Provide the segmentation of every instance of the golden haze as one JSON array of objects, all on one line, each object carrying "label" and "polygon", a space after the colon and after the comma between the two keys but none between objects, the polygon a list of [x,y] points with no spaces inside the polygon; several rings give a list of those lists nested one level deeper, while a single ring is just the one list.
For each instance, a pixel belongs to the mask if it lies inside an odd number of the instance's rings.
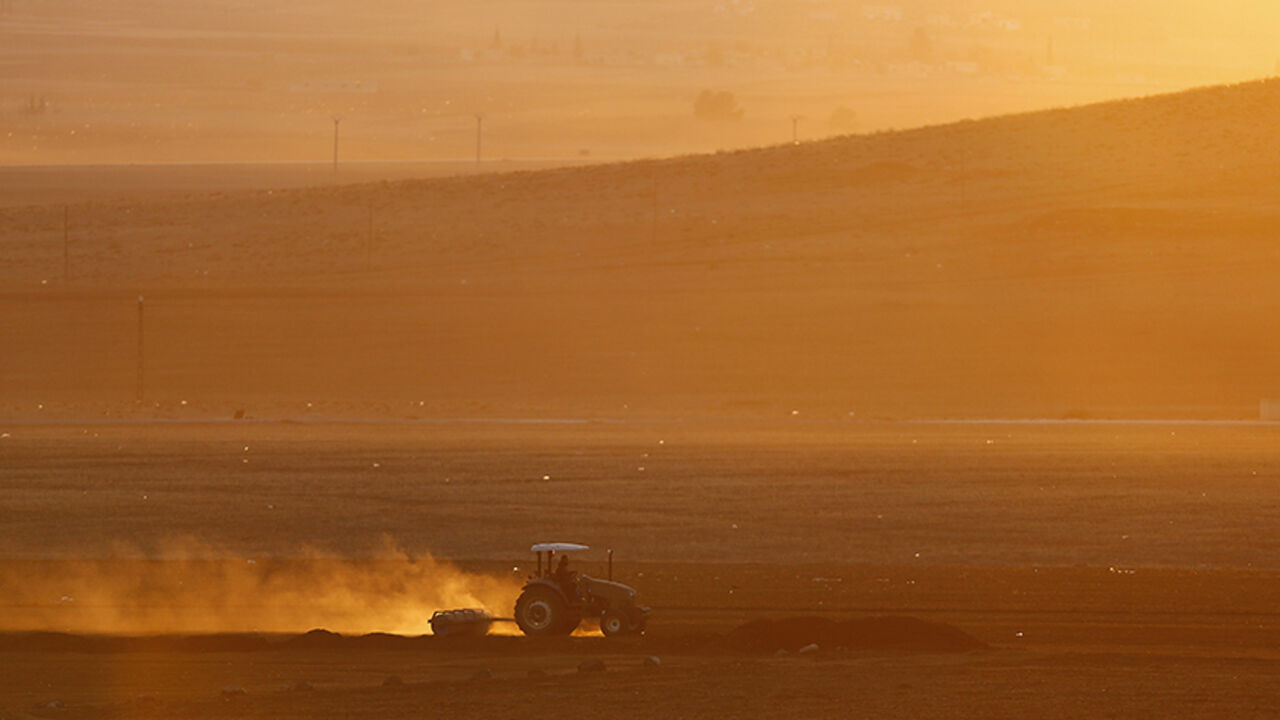
[{"label": "golden haze", "polygon": [[[192,0],[111,2],[9,0],[0,21],[6,59],[0,162],[22,164],[177,162],[329,162],[333,117],[341,118],[341,156],[346,161],[470,160],[474,154],[475,114],[484,115],[484,157],[490,160],[636,158],[790,141],[796,116],[801,139],[906,127],[1256,78],[1273,72],[1280,57],[1273,44],[1280,22],[1273,4],[1260,0],[1226,4],[1192,0],[1164,2],[918,0],[878,3],[844,0],[618,2],[467,0],[345,2],[282,0],[270,4]],[[736,121],[695,117],[694,100],[704,90],[733,93],[743,113]]]},{"label": "golden haze", "polygon": [[[1275,243],[1280,96],[1274,3],[933,0],[410,1],[0,0],[0,631],[0,717],[473,717],[845,717],[854,706],[869,716],[1271,718],[1277,705],[1277,471],[1276,412],[1280,253]],[[509,559],[537,540],[574,540],[622,551],[618,574],[656,608],[648,637],[539,642],[499,638],[452,645],[435,638],[84,638],[83,634],[423,632],[434,608],[481,606],[506,616],[520,587]],[[860,617],[884,612],[952,623],[995,649],[958,655],[917,654],[899,642],[881,654],[821,646],[818,663],[727,648],[733,629],[762,616]],[[572,674],[582,654],[608,656],[604,684]]]}]

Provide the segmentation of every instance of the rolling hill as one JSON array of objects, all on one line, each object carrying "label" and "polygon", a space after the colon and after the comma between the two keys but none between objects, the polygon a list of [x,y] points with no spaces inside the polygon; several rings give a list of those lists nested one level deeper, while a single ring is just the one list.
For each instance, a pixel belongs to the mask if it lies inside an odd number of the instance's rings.
[{"label": "rolling hill", "polygon": [[[0,209],[1,412],[9,417],[222,416],[236,408],[261,417],[738,418],[1255,418],[1261,398],[1280,397],[1279,245],[1280,138],[1270,125],[1280,110],[1280,81],[1271,80],[1146,98],[739,152],[562,169],[305,189],[160,196],[69,206],[64,280],[63,206],[37,205]],[[137,403],[137,295],[145,296],[145,402]]]}]

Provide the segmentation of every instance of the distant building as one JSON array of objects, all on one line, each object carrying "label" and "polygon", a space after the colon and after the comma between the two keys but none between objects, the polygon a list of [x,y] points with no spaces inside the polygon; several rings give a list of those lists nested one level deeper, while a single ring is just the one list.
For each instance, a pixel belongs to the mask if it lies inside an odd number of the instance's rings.
[{"label": "distant building", "polygon": [[868,20],[886,22],[900,22],[903,16],[903,12],[900,6],[892,5],[864,5],[861,9],[861,13],[862,17]]},{"label": "distant building", "polygon": [[682,67],[691,64],[689,57],[686,54],[678,52],[665,52],[654,55],[653,60],[654,64],[661,67]]},{"label": "distant building", "polygon": [[1066,17],[1060,16],[1053,18],[1053,24],[1057,27],[1069,30],[1082,31],[1087,31],[1091,29],[1093,19],[1081,17]]},{"label": "distant building", "polygon": [[984,12],[972,14],[969,19],[968,26],[1007,31],[1017,31],[1022,29],[1022,23],[1020,19],[1010,17],[994,11],[984,11]]},{"label": "distant building", "polygon": [[893,75],[917,78],[926,78],[930,76],[932,67],[924,62],[916,61],[891,63],[887,67],[887,71]]},{"label": "distant building", "polygon": [[336,93],[359,94],[370,94],[378,92],[378,85],[374,83],[358,81],[339,82],[329,81],[302,81],[293,83],[288,90],[294,93]]},{"label": "distant building", "polygon": [[1267,421],[1280,421],[1280,401],[1264,399],[1260,401],[1259,416],[1260,420]]},{"label": "distant building", "polygon": [[723,0],[715,5],[714,10],[717,13],[735,13],[741,15],[748,15],[756,11],[754,0]]}]

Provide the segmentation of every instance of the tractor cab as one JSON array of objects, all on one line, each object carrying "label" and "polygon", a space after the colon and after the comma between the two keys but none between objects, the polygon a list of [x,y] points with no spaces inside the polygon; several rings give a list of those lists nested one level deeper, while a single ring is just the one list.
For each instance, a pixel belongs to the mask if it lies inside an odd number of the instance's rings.
[{"label": "tractor cab", "polygon": [[568,596],[576,595],[575,582],[580,573],[568,567],[568,552],[584,551],[589,550],[589,546],[572,543],[541,543],[533,545],[531,549],[537,556],[537,574],[530,579],[545,579],[556,583]]}]

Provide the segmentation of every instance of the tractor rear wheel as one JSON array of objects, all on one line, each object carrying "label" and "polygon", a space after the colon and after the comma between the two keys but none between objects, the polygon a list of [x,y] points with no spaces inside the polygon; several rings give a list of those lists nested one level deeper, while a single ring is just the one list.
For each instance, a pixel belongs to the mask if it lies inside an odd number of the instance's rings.
[{"label": "tractor rear wheel", "polygon": [[521,594],[516,603],[515,610],[515,621],[522,632],[528,636],[543,636],[569,634],[578,623],[574,622],[572,627],[564,627],[573,619],[563,599],[553,590],[543,587],[530,587]]}]

